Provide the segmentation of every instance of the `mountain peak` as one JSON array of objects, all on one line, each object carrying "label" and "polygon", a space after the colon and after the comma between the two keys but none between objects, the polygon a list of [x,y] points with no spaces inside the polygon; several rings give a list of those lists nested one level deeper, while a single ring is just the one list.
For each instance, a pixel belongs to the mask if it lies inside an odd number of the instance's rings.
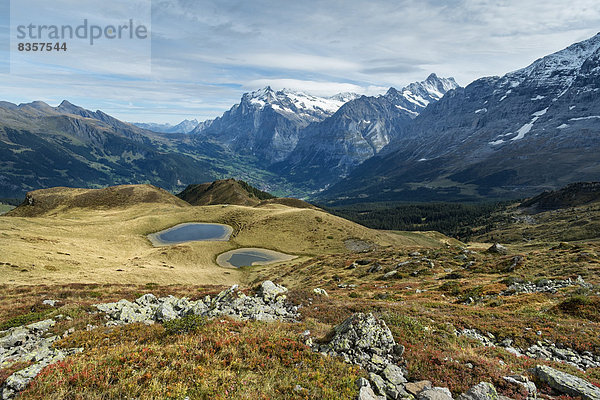
[{"label": "mountain peak", "polygon": [[391,99],[395,103],[397,107],[406,111],[414,116],[419,113],[430,103],[438,100],[442,98],[447,91],[460,87],[453,78],[439,78],[435,73],[431,73],[425,81],[411,83],[400,90],[390,87],[386,93],[385,96]]},{"label": "mountain peak", "polygon": [[526,81],[534,83],[540,86],[560,86],[569,87],[576,76],[575,72],[581,68],[585,61],[600,49],[600,32],[594,36],[588,39],[573,44],[559,51],[541,58],[524,68],[505,75],[505,84],[511,85],[512,87],[517,86]]}]

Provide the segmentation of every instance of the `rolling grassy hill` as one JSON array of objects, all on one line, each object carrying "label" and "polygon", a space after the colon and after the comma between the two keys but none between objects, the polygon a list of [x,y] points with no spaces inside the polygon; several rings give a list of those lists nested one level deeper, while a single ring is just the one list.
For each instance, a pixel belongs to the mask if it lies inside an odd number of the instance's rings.
[{"label": "rolling grassy hill", "polygon": [[[369,247],[388,246],[415,246],[438,247],[444,245],[442,239],[423,234],[400,234],[373,230],[317,209],[292,207],[275,203],[255,207],[230,205],[192,206],[160,189],[147,185],[132,185],[101,189],[82,189],[56,188],[31,192],[25,203],[0,219],[0,246],[5,250],[0,257],[3,283],[77,282],[104,283],[136,282],[226,284],[245,281],[245,272],[218,267],[215,261],[217,255],[228,250],[244,247],[260,247],[305,257],[348,251],[347,242],[352,239]],[[216,222],[230,225],[235,229],[230,242],[192,242],[175,246],[153,247],[145,235],[185,222]]]}]

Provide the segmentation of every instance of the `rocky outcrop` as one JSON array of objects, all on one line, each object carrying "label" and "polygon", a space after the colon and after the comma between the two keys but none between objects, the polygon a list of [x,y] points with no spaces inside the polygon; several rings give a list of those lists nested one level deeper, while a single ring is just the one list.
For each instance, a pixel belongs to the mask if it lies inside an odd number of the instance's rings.
[{"label": "rocky outcrop", "polygon": [[[144,323],[149,324],[168,321],[190,315],[197,315],[211,318],[219,316],[227,316],[240,320],[281,321],[295,321],[298,317],[298,307],[286,303],[287,288],[269,281],[264,281],[253,296],[247,296],[238,290],[237,284],[213,297],[207,296],[203,299],[192,301],[186,298],[179,298],[172,296],[158,298],[152,294],[146,294],[131,302],[127,300],[94,305],[98,310],[106,314],[107,321],[106,325],[123,325],[133,323]],[[0,332],[0,367],[6,367],[18,362],[33,363],[27,367],[12,374],[0,389],[3,400],[12,398],[21,391],[47,366],[62,360],[69,355],[81,352],[83,349],[56,349],[51,346],[60,337],[47,333],[57,322],[52,319],[42,321]],[[72,329],[64,333],[63,337],[72,333]]]},{"label": "rocky outcrop", "polygon": [[525,293],[557,293],[560,289],[572,286],[579,286],[585,289],[592,289],[593,285],[586,283],[584,279],[580,276],[575,279],[570,278],[563,280],[557,280],[541,279],[535,282],[516,282],[512,284],[505,290],[500,293],[500,295],[507,296]]},{"label": "rocky outcrop", "polygon": [[144,295],[132,302],[123,299],[118,302],[94,305],[97,309],[105,313],[108,319],[108,325],[120,325],[132,323],[147,323],[162,322],[191,315],[197,315],[211,318],[219,316],[227,316],[240,320],[249,320],[270,321],[279,320],[292,322],[298,319],[298,307],[285,303],[287,288],[269,281],[264,281],[254,296],[248,296],[239,291],[237,284],[213,297],[207,296],[203,299],[192,301],[186,298],[179,298],[172,296],[158,298],[151,294]]},{"label": "rocky outcrop", "polygon": [[[456,334],[463,336],[479,341],[485,346],[492,347],[500,347],[517,356],[525,356],[536,359],[567,363],[583,370],[600,367],[600,356],[587,351],[581,353],[571,348],[554,343],[546,339],[538,341],[526,349],[522,349],[513,345],[513,340],[509,338],[499,341],[490,333],[483,334],[473,329],[464,329]],[[541,334],[541,331],[537,333]]]},{"label": "rocky outcrop", "polygon": [[504,246],[498,243],[496,243],[489,248],[487,250],[488,253],[496,254],[500,254],[503,255],[508,253],[508,249]]},{"label": "rocky outcrop", "polygon": [[[0,340],[0,367],[7,367],[18,362],[31,363],[29,366],[14,373],[8,377],[0,389],[2,400],[12,399],[16,394],[24,389],[46,366],[59,361],[70,355],[81,351],[81,349],[56,349],[52,347],[53,343],[58,340],[59,336],[48,334],[49,329],[55,325],[56,321],[51,318],[24,326],[16,327],[4,332]],[[63,336],[67,335],[72,332],[68,331]]]},{"label": "rocky outcrop", "polygon": [[[385,322],[376,318],[371,314],[358,313],[351,316],[334,329],[333,336],[329,342],[321,345],[314,345],[314,349],[324,354],[336,357],[343,357],[346,362],[360,366],[369,372],[370,389],[377,394],[394,400],[409,395],[404,388],[406,382],[405,371],[401,365],[404,347],[397,344]],[[369,392],[365,388],[362,392]]]},{"label": "rocky outcrop", "polygon": [[584,400],[600,400],[600,388],[599,388],[584,380],[575,376],[559,371],[547,366],[541,365],[537,365],[532,371],[540,380],[546,383],[554,389],[565,394],[576,397],[580,397]]}]

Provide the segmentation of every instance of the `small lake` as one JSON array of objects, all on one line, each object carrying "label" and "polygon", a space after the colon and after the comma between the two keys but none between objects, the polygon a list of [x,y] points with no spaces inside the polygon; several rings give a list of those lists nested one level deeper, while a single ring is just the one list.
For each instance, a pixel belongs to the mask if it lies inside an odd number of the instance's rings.
[{"label": "small lake", "polygon": [[286,254],[271,250],[256,248],[243,248],[241,249],[232,250],[222,254],[217,257],[217,262],[220,266],[227,267],[235,267],[237,268],[245,266],[260,265],[265,265],[278,262],[293,260],[296,256]]},{"label": "small lake", "polygon": [[203,223],[183,223],[164,230],[148,235],[149,240],[156,246],[178,244],[193,241],[228,241],[233,230],[233,228],[227,225]]}]

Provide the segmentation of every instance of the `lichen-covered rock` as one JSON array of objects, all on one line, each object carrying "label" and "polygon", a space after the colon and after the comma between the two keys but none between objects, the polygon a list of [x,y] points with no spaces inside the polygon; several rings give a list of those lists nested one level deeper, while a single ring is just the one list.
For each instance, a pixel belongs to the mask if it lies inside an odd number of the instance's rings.
[{"label": "lichen-covered rock", "polygon": [[418,400],[453,400],[451,392],[448,388],[436,387],[432,387],[434,388],[427,389],[420,392],[417,397]]},{"label": "lichen-covered rock", "polygon": [[359,389],[359,393],[356,400],[384,400],[387,398],[384,396],[380,396],[376,395],[371,386],[368,380],[363,378],[359,378],[357,382]]},{"label": "lichen-covered rock", "polygon": [[271,281],[267,280],[262,283],[259,289],[258,293],[267,303],[273,300],[277,297],[283,295],[287,293],[288,289],[280,285],[276,284]]},{"label": "lichen-covered rock", "polygon": [[528,398],[537,398],[537,388],[534,382],[531,382],[526,376],[520,375],[511,375],[503,377],[504,380],[515,385],[525,388],[528,394]]},{"label": "lichen-covered rock", "polygon": [[157,298],[151,294],[146,294],[137,299],[133,303],[125,300],[114,303],[97,304],[95,307],[106,314],[110,325],[118,325],[141,322],[146,323],[163,322],[193,314],[210,318],[221,316],[229,316],[236,319],[245,320],[273,321],[278,320],[293,321],[297,319],[297,307],[287,304],[285,295],[287,288],[266,280],[261,286],[256,296],[247,296],[239,292],[237,284],[221,292],[212,299],[208,296],[203,299],[192,301],[186,298],[179,298],[172,296]]},{"label": "lichen-covered rock", "polygon": [[409,393],[415,396],[416,396],[421,392],[425,390],[430,389],[432,388],[432,384],[431,381],[425,380],[421,380],[423,381],[414,382],[410,382],[405,384],[405,390]]},{"label": "lichen-covered rock", "polygon": [[578,396],[585,400],[600,400],[600,388],[599,388],[580,378],[554,369],[550,367],[542,365],[538,365],[533,369],[533,373],[542,381],[546,383],[554,389],[562,393],[572,396]]},{"label": "lichen-covered rock", "polygon": [[372,314],[357,313],[346,319],[343,323],[336,327],[334,336],[330,342],[328,347],[337,352],[342,352],[350,350],[359,350],[380,355],[393,352],[393,349],[396,343],[387,325],[381,320],[376,319]]},{"label": "lichen-covered rock", "polygon": [[395,385],[399,385],[403,384],[407,382],[406,378],[404,376],[402,369],[396,365],[392,364],[388,364],[383,371],[383,375],[386,379],[386,380]]},{"label": "lichen-covered rock", "polygon": [[458,400],[498,400],[499,398],[498,394],[495,388],[491,383],[486,382],[482,382],[472,387],[465,393],[461,394],[458,398]]},{"label": "lichen-covered rock", "polygon": [[405,372],[398,364],[402,362],[403,347],[396,344],[391,332],[383,320],[379,320],[371,314],[356,313],[348,318],[334,329],[333,336],[329,343],[315,348],[323,353],[335,356],[343,357],[346,362],[359,365],[370,373],[369,378],[373,391],[377,394],[385,396],[390,399],[396,399],[410,396],[405,390],[403,385],[407,382],[404,376]]},{"label": "lichen-covered rock", "polygon": [[163,302],[165,303],[160,304],[157,309],[155,315],[157,321],[162,322],[169,321],[178,318],[178,313],[174,309],[172,303],[168,302]]}]

